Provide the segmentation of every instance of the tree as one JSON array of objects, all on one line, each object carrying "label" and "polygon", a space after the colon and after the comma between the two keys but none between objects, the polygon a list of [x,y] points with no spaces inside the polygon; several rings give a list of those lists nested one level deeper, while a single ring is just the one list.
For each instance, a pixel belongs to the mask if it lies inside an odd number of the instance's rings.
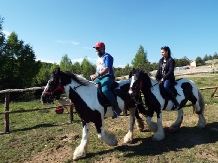
[{"label": "tree", "polygon": [[38,73],[35,77],[33,81],[33,84],[31,85],[38,86],[45,86],[47,83],[53,70],[52,67],[53,69],[53,65],[54,64],[50,63],[41,62],[41,67]]},{"label": "tree", "polygon": [[[3,51],[5,46],[5,36],[3,32],[2,31],[2,25],[4,21],[4,19],[3,17],[2,19],[0,15],[0,57],[3,55]],[[1,61],[1,57],[0,60]],[[1,62],[0,63],[1,66]]]},{"label": "tree", "polygon": [[189,59],[186,57],[181,58],[183,59],[174,59],[176,64],[176,67],[180,67],[189,65],[190,63]]},{"label": "tree", "polygon": [[213,59],[212,55],[209,55],[208,58],[208,60],[212,60]]},{"label": "tree", "polygon": [[72,65],[72,61],[69,59],[67,54],[65,54],[62,58],[60,62],[60,69],[64,71],[72,71],[73,69]]},{"label": "tree", "polygon": [[1,77],[1,83],[0,85],[5,89],[9,89],[21,88],[30,87],[34,78],[38,73],[41,66],[41,65],[40,61],[36,61],[35,54],[31,46],[27,44],[25,45],[23,41],[18,39],[18,37],[16,33],[12,32],[6,41],[5,51],[3,56],[5,61],[3,65],[2,66],[2,71],[3,77]]},{"label": "tree", "polygon": [[[0,78],[0,89],[1,91],[4,87],[3,86],[3,80],[4,76],[3,72],[2,72],[5,61],[4,51],[5,47],[5,36],[3,32],[2,31],[2,25],[4,20],[0,15],[0,71],[1,69]],[[4,99],[4,94],[0,94],[0,99]]]},{"label": "tree", "polygon": [[206,54],[203,59],[205,61],[209,60],[208,55]]},{"label": "tree", "polygon": [[134,59],[131,61],[133,62],[131,62],[134,68],[141,68],[147,71],[148,70],[147,65],[148,67],[147,52],[145,52],[143,46],[140,45],[140,46],[136,54]]},{"label": "tree", "polygon": [[213,56],[213,59],[218,59],[218,54],[215,52]]},{"label": "tree", "polygon": [[157,70],[158,68],[158,63],[154,62],[151,64],[152,70]]},{"label": "tree", "polygon": [[196,63],[197,66],[204,65],[205,64],[204,60],[200,57],[199,56],[195,59]]},{"label": "tree", "polygon": [[81,66],[79,62],[75,62],[72,66],[73,70],[73,73],[78,74],[82,74],[82,71]]},{"label": "tree", "polygon": [[90,75],[95,73],[96,69],[95,70],[95,66],[92,65],[87,58],[88,57],[85,57],[82,62],[81,65],[82,73],[85,78],[89,80]]}]

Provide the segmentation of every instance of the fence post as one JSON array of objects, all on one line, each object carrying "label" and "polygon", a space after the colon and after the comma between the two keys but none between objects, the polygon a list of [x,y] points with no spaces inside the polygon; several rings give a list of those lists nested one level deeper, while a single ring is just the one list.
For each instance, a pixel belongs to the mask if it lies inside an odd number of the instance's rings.
[{"label": "fence post", "polygon": [[73,117],[73,105],[71,103],[70,108],[70,122],[72,123],[74,118]]},{"label": "fence post", "polygon": [[6,92],[5,95],[5,113],[6,111],[5,115],[5,119],[4,123],[5,133],[9,133],[10,132],[9,129],[9,113],[6,112],[9,111],[9,103],[10,99],[9,101],[10,97],[10,92]]}]

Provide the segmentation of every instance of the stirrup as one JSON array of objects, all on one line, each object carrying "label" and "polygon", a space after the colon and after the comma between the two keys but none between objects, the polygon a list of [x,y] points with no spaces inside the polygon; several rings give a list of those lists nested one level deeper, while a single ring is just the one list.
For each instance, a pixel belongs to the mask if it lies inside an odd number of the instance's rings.
[{"label": "stirrup", "polygon": [[121,112],[118,114],[115,110],[114,112],[114,116],[113,114],[112,119],[118,118]]}]

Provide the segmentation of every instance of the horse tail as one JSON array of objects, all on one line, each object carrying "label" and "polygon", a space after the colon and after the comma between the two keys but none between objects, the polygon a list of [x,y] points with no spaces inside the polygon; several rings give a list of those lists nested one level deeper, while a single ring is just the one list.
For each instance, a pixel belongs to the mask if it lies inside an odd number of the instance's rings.
[{"label": "horse tail", "polygon": [[193,107],[194,110],[192,110],[196,112],[196,114],[203,114],[205,109],[205,105],[204,98],[201,92],[200,91],[199,89],[198,91],[198,98],[200,110],[195,110],[197,109]]}]

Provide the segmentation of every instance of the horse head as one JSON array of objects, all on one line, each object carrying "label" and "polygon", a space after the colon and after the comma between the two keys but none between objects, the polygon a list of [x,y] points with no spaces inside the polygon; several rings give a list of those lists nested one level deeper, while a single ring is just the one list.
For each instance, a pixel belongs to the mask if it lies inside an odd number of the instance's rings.
[{"label": "horse head", "polygon": [[138,69],[133,69],[130,74],[132,75],[131,80],[130,88],[129,89],[129,93],[132,98],[134,98],[139,94],[140,90],[142,87],[142,78],[141,80],[142,76],[141,78],[143,71],[144,70]]},{"label": "horse head", "polygon": [[51,103],[55,100],[53,99],[59,99],[61,94],[65,93],[61,79],[61,73],[60,68],[56,68],[58,69],[55,69],[52,73],[50,78],[47,83],[46,87],[45,87],[43,92],[42,93],[41,97],[41,101],[43,104],[47,103]]}]

